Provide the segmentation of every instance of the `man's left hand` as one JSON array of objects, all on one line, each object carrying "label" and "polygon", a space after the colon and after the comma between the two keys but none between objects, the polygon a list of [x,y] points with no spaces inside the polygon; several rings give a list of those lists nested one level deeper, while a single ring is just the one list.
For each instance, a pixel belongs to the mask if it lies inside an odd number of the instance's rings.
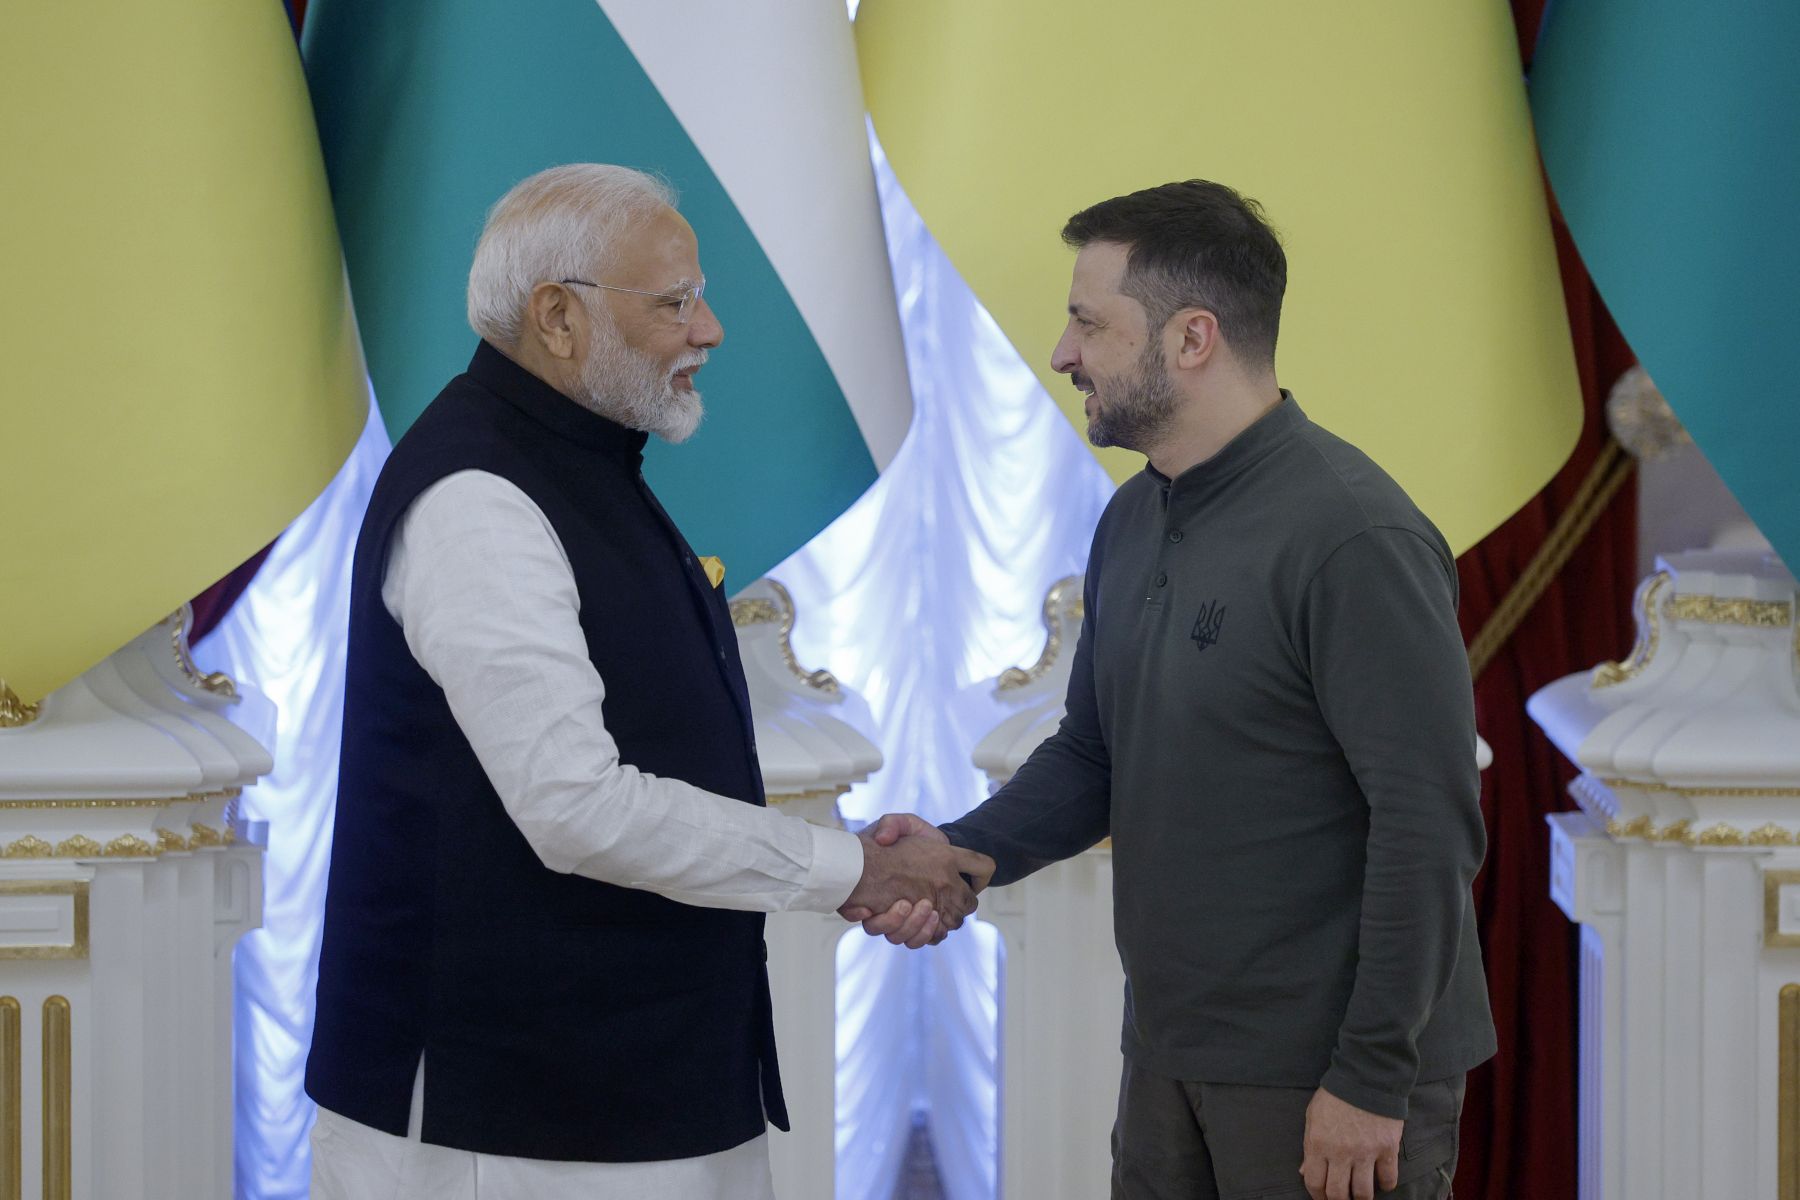
[{"label": "man's left hand", "polygon": [[1375,1200],[1377,1189],[1388,1192],[1397,1186],[1399,1153],[1404,1121],[1383,1117],[1356,1107],[1321,1089],[1316,1092],[1306,1111],[1301,1173],[1311,1200]]}]

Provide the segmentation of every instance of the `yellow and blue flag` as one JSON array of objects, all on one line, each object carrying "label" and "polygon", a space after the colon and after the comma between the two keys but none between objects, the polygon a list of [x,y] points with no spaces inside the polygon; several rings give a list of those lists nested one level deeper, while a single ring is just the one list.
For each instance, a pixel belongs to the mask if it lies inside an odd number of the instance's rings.
[{"label": "yellow and blue flag", "polygon": [[26,702],[37,700],[120,647],[271,541],[329,482],[365,425],[368,394],[311,112],[288,18],[276,0],[165,0],[159,3],[15,4],[0,19],[0,146],[6,147],[5,221],[0,224],[0,355],[8,372],[0,408],[0,472],[7,499],[0,527],[0,677]]},{"label": "yellow and blue flag", "polygon": [[[1357,443],[1399,479],[1461,553],[1527,501],[1564,463],[1582,424],[1581,398],[1511,16],[1504,0],[1397,0],[1370,6],[1323,0],[1120,0],[1102,7],[1080,0],[863,0],[856,24],[864,83],[876,130],[899,178],[940,245],[1077,427],[1084,427],[1079,393],[1047,368],[1063,320],[1071,260],[1057,236],[1068,215],[1106,197],[1193,176],[1221,181],[1262,202],[1285,241],[1291,269],[1279,348],[1279,376],[1319,422]],[[1143,459],[1122,450],[1097,452],[1116,480],[1137,471]]]}]

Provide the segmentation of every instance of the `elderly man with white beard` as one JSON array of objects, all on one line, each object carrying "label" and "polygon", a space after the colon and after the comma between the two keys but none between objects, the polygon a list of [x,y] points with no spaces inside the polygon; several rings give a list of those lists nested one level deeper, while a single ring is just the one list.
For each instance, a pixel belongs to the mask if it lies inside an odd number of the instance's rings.
[{"label": "elderly man with white beard", "polygon": [[775,1058],[761,914],[781,910],[885,909],[917,946],[959,925],[994,866],[983,854],[913,838],[892,848],[766,809],[748,699],[725,595],[653,496],[639,469],[649,433],[677,443],[694,433],[703,409],[692,379],[724,334],[705,298],[696,238],[662,182],[623,167],[576,163],[526,179],[493,207],[470,269],[469,319],[482,340],[465,374],[453,379],[395,448],[373,493],[355,555],[341,776],[307,1089],[321,1109],[314,1133],[313,1200],[611,1197],[740,1200],[771,1196],[765,1126],[788,1127]]}]

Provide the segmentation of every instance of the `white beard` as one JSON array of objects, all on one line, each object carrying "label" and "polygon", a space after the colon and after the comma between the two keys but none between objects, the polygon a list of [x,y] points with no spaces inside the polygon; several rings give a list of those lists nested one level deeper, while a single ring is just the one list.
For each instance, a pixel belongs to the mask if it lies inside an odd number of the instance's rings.
[{"label": "white beard", "polygon": [[647,355],[628,347],[610,323],[595,322],[597,340],[582,366],[577,400],[583,406],[626,427],[658,436],[674,445],[690,438],[702,421],[704,410],[699,391],[677,392],[672,381],[673,372],[706,362],[706,350],[692,351],[667,370]]}]

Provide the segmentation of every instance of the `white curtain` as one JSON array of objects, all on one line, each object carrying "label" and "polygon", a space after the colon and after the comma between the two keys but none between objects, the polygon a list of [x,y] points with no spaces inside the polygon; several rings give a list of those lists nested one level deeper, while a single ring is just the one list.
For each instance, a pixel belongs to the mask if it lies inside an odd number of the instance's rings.
[{"label": "white curtain", "polygon": [[[986,795],[985,779],[970,763],[974,743],[1002,718],[997,706],[965,694],[970,685],[1036,659],[1043,645],[1042,600],[1051,582],[1084,569],[1089,539],[1113,485],[926,231],[870,134],[915,403],[914,425],[898,458],[857,506],[772,573],[793,591],[799,615],[793,641],[803,663],[826,666],[865,697],[881,729],[885,768],[841,803],[853,824],[889,811],[915,811],[936,822],[960,816]],[[891,1195],[914,1109],[927,1111],[934,1149],[948,1200],[987,1200],[997,1195],[997,931],[978,922],[931,950],[911,953],[855,934],[840,952],[839,1200],[884,1200]],[[1066,298],[1047,294],[1043,303],[1060,311]]]},{"label": "white curtain", "polygon": [[348,604],[353,547],[370,492],[391,445],[374,403],[364,433],[332,484],[282,535],[251,585],[216,629],[195,648],[195,658],[206,671],[221,671],[256,686],[279,706],[272,773],[242,796],[244,818],[267,823],[263,923],[236,948],[235,1069],[237,1195],[252,1200],[304,1200],[309,1190],[309,1143],[314,1107],[302,1090],[302,1075],[312,1032],[321,918],[330,852],[342,717]]}]

